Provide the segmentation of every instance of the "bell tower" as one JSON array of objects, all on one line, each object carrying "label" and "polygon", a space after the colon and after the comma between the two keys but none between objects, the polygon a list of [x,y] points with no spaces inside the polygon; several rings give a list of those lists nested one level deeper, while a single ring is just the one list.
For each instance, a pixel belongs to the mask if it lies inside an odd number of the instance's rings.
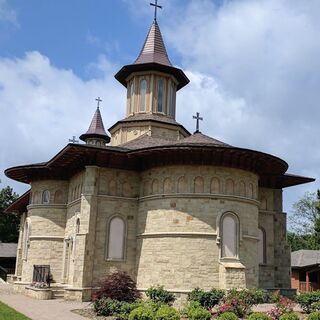
[{"label": "bell tower", "polygon": [[[161,33],[156,17],[156,10],[155,12],[155,18],[150,28],[143,46],[137,58],[133,64],[122,67],[115,77],[127,90],[126,113],[126,118],[118,122],[109,129],[111,136],[111,145],[118,145],[123,144],[140,136],[145,134],[171,140],[178,140],[189,135],[189,132],[181,125],[175,121],[176,113],[176,92],[189,83],[189,80],[182,70],[177,68],[173,67],[169,59]],[[160,7],[156,4],[152,4],[156,9]]]}]

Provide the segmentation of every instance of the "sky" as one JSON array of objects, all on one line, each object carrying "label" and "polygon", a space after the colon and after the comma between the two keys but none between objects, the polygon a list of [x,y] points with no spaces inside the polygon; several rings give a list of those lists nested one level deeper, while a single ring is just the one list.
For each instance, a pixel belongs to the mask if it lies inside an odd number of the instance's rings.
[{"label": "sky", "polygon": [[[283,159],[289,163],[289,173],[317,178],[317,182],[284,189],[284,211],[292,213],[292,204],[301,198],[306,191],[315,192],[319,187],[320,141],[319,137],[320,101],[320,0],[158,0],[163,9],[158,12],[158,20],[170,59],[175,66],[183,69],[192,82],[177,94],[177,121],[183,124],[191,133],[196,126],[192,117],[198,111],[204,118],[201,127],[201,132],[232,145],[270,153]],[[114,74],[124,65],[132,63],[138,55],[153,19],[153,11],[148,0],[67,0],[0,0],[0,188],[10,185],[21,195],[29,186],[7,179],[2,171],[12,166],[47,161],[66,145],[73,135],[77,137],[86,131],[96,108],[95,97],[102,97],[101,111],[106,129],[124,117],[126,89],[114,79]]]}]

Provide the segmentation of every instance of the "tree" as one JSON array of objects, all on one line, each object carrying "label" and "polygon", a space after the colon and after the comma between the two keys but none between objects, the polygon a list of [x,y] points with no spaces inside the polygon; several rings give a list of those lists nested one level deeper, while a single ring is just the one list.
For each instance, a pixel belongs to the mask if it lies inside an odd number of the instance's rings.
[{"label": "tree", "polygon": [[18,242],[18,235],[20,220],[19,216],[15,214],[9,214],[4,212],[9,206],[12,203],[18,198],[18,194],[14,193],[12,188],[8,186],[0,190],[0,242]]},{"label": "tree", "polygon": [[320,250],[320,190],[316,190],[318,191],[313,193],[307,191],[304,196],[298,201],[293,205],[294,213],[289,217],[290,227],[292,231],[288,233],[288,240],[290,244],[293,252],[294,251],[301,249]]}]

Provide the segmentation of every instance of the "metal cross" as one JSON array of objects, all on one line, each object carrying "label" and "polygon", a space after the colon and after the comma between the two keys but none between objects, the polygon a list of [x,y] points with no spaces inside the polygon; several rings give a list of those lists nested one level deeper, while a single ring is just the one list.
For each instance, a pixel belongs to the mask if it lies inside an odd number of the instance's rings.
[{"label": "metal cross", "polygon": [[196,119],[196,129],[195,133],[201,132],[199,130],[199,123],[200,119],[202,122],[203,118],[201,117],[200,116],[199,112],[197,112],[195,117],[194,115],[193,118],[194,119]]},{"label": "metal cross", "polygon": [[74,135],[72,139],[69,139],[69,142],[75,143],[79,143],[78,139],[77,141],[75,136]]},{"label": "metal cross", "polygon": [[99,108],[100,104],[101,101],[102,103],[102,99],[99,97],[95,99],[97,102],[97,108]]},{"label": "metal cross", "polygon": [[155,3],[150,3],[150,5],[155,7],[154,18],[155,22],[157,19],[157,10],[158,8],[162,9],[162,6],[158,5],[158,0],[155,0]]}]

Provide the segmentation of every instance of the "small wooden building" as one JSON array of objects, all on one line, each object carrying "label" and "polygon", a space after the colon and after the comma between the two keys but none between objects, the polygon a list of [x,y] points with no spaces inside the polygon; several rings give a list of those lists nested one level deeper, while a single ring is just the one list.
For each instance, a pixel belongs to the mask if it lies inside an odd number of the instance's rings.
[{"label": "small wooden building", "polygon": [[309,292],[314,291],[320,289],[320,250],[299,250],[291,253],[291,265],[292,271],[291,282],[292,288],[300,292]]}]

